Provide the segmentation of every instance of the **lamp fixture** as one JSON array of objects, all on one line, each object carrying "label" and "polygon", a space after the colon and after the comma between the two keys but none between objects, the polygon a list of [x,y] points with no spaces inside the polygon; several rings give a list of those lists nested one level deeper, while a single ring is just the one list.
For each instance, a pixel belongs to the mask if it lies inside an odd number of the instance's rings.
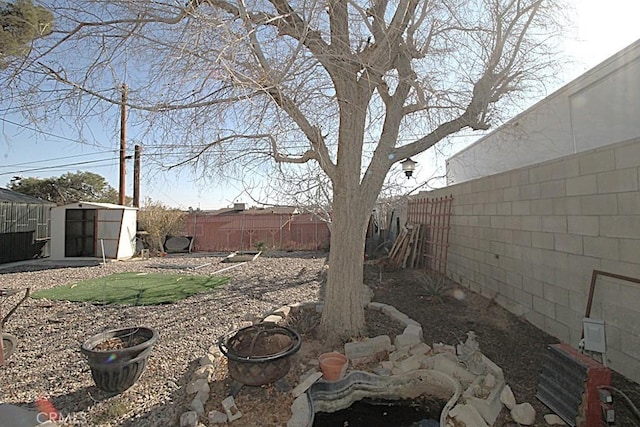
[{"label": "lamp fixture", "polygon": [[403,170],[408,180],[412,175],[415,170],[415,165],[418,163],[409,158],[408,158],[401,162],[400,162],[402,166],[402,170]]}]

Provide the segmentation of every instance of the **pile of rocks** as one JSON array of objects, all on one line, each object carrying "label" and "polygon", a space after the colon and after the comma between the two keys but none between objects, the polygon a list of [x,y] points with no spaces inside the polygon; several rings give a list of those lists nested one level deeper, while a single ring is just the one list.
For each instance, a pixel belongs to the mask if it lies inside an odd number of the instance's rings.
[{"label": "pile of rocks", "polygon": [[[381,377],[394,377],[411,378],[412,374],[425,376],[425,370],[435,371],[451,378],[452,382],[458,385],[445,409],[446,426],[490,427],[494,424],[504,405],[510,410],[513,420],[521,425],[534,425],[536,412],[530,403],[516,403],[513,393],[505,381],[502,369],[482,354],[474,333],[470,331],[465,342],[456,346],[439,343],[429,345],[424,342],[421,324],[389,305],[370,301],[368,309],[378,310],[404,325],[404,329],[392,342],[389,336],[383,335],[345,344],[343,353],[349,358],[352,369],[350,373],[357,373],[360,366],[375,366],[372,372]],[[180,427],[204,427],[200,420],[206,418],[208,425],[224,424],[240,418],[242,414],[230,395],[221,402],[225,412],[211,410],[205,417],[203,404],[207,401],[209,391],[208,380],[223,357],[217,347],[212,346],[207,354],[201,358],[200,364],[186,390],[189,395],[194,395],[189,410],[183,413],[180,420]],[[312,421],[311,406],[307,394],[316,382],[323,383],[322,374],[312,369],[304,374],[291,392],[295,399],[291,408],[292,414],[286,427],[308,427]],[[290,312],[298,310],[310,304],[320,311],[321,305],[309,303],[283,307],[264,317],[262,321],[283,323]]]}]

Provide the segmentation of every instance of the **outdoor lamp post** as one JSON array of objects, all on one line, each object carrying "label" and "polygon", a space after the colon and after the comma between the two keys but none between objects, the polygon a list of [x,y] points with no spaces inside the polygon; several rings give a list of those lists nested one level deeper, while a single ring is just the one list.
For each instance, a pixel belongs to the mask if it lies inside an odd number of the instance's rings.
[{"label": "outdoor lamp post", "polygon": [[401,162],[400,162],[402,166],[402,169],[407,177],[408,180],[412,175],[415,169],[415,165],[418,163],[409,158],[408,158]]}]

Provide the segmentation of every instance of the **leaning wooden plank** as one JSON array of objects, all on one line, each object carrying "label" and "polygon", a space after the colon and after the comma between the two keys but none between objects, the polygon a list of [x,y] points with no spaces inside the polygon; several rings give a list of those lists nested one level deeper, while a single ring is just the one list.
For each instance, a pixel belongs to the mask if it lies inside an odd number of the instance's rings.
[{"label": "leaning wooden plank", "polygon": [[413,241],[415,240],[415,235],[416,229],[414,226],[411,231],[409,238],[408,240],[407,238],[407,244],[405,250],[403,254],[402,264],[402,268],[407,268],[407,264],[411,251],[411,249],[413,245]]},{"label": "leaning wooden plank", "polygon": [[406,235],[406,229],[402,228],[400,232],[400,233],[396,239],[389,255],[390,259],[394,257],[398,251],[401,244]]},{"label": "leaning wooden plank", "polygon": [[411,257],[409,267],[411,268],[415,268],[416,266],[416,261],[418,254],[419,248],[419,244],[421,240],[422,230],[422,225],[418,224],[413,244],[411,251]]}]

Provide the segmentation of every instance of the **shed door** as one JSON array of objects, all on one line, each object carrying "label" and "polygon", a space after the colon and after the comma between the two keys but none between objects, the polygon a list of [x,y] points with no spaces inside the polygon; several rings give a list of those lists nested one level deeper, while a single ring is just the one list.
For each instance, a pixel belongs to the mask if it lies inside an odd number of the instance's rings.
[{"label": "shed door", "polygon": [[95,225],[96,209],[67,209],[65,220],[65,257],[95,257]]}]

